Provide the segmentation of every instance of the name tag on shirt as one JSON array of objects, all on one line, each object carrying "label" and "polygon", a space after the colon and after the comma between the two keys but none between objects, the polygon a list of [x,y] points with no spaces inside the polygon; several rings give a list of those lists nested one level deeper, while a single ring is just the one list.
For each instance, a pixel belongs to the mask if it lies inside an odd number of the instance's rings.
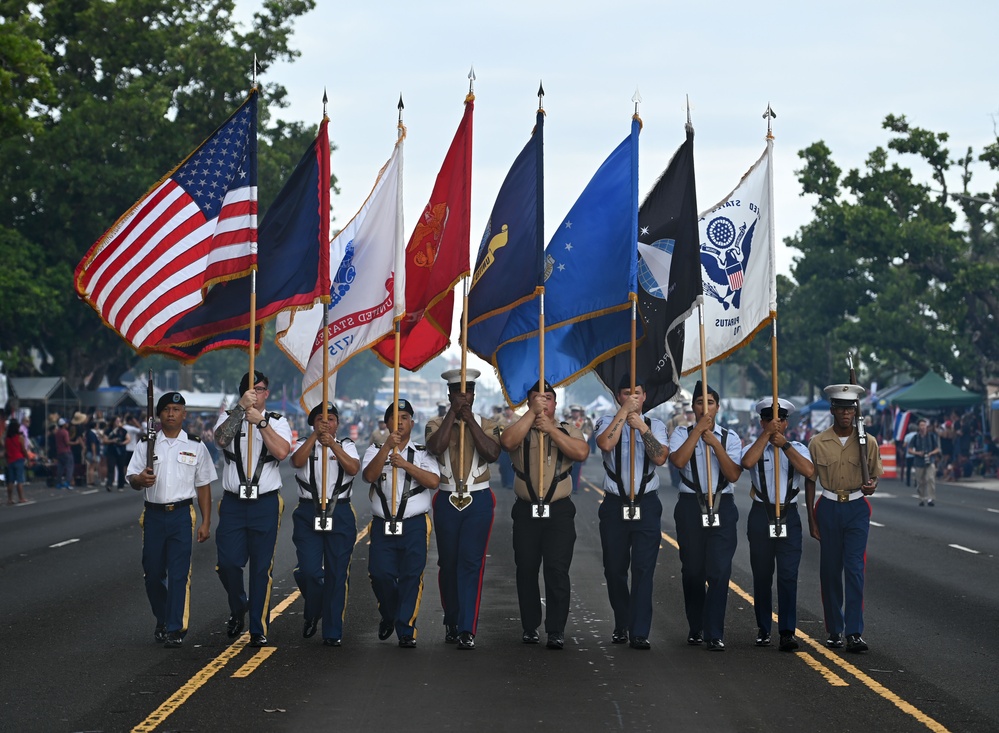
[{"label": "name tag on shirt", "polygon": [[187,465],[197,465],[197,458],[196,454],[189,452],[185,451],[181,451],[178,455],[178,462]]}]

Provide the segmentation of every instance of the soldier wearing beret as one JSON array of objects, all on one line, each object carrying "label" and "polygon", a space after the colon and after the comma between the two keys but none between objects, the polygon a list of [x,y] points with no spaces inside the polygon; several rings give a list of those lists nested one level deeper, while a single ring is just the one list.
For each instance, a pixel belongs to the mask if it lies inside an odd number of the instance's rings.
[{"label": "soldier wearing beret", "polygon": [[[232,410],[219,418],[215,426],[215,444],[224,451],[225,464],[222,476],[223,495],[219,505],[219,521],[216,534],[217,572],[227,594],[230,615],[226,627],[227,636],[233,640],[243,632],[247,612],[249,616],[250,647],[269,646],[268,633],[272,573],[277,537],[284,505],[280,492],[282,481],[278,464],[291,454],[292,431],[289,422],[280,414],[266,411],[266,400],[269,393],[269,379],[262,373],[254,370],[252,382],[248,372],[241,379],[239,400]],[[244,581],[244,569],[249,564],[248,593]]]},{"label": "soldier wearing beret", "polygon": [[[674,512],[686,616],[689,628],[687,640],[690,645],[704,644],[707,651],[724,652],[724,624],[732,562],[737,545],[738,510],[734,500],[734,484],[741,474],[742,444],[738,434],[716,423],[720,402],[719,393],[699,380],[694,387],[692,401],[696,422],[691,427],[677,427],[669,438],[670,460],[681,472],[681,484]],[[711,512],[707,504],[709,472],[713,483]],[[712,521],[711,526],[704,526],[705,514]]]},{"label": "soldier wearing beret", "polygon": [[[797,509],[797,497],[806,480],[814,477],[814,468],[807,447],[801,443],[785,438],[788,415],[795,411],[794,403],[778,397],[778,408],[775,416],[773,397],[766,397],[756,402],[756,411],[759,415],[761,430],[755,441],[744,449],[741,466],[748,472],[752,482],[751,497],[753,501],[747,523],[747,535],[750,547],[750,559],[754,582],[753,597],[758,630],[756,640],[756,646],[769,646],[771,639],[773,603],[772,586],[775,566],[777,578],[779,651],[792,652],[800,647],[795,635],[797,619],[796,610],[798,572],[802,550],[802,528]],[[770,528],[776,522],[778,493],[780,500],[781,535],[772,538]]]},{"label": "soldier wearing beret", "polygon": [[[829,635],[826,644],[829,648],[843,648],[846,633],[846,651],[865,652],[869,646],[863,638],[863,598],[867,540],[870,526],[871,506],[867,498],[876,491],[879,477],[883,472],[878,446],[873,437],[868,437],[866,455],[861,456],[862,448],[854,421],[859,400],[866,392],[858,385],[838,384],[825,387],[833,419],[832,425],[811,440],[809,448],[821,487],[820,497],[815,501],[816,485],[814,479],[805,481],[810,535],[820,541],[820,579],[826,629]],[[864,481],[861,460],[866,462],[869,479]]]},{"label": "soldier wearing beret", "polygon": [[188,628],[192,547],[196,518],[193,503],[197,500],[202,520],[196,531],[197,542],[204,543],[210,536],[211,504],[211,482],[217,478],[215,467],[205,446],[199,438],[182,430],[187,408],[184,397],[179,392],[168,392],[161,396],[155,407],[161,428],[155,435],[153,467],[146,466],[147,450],[134,450],[126,471],[128,483],[133,489],[144,491],[144,510],[140,519],[143,540],[142,561],[146,592],[156,621],[154,640],[168,648],[181,647]]},{"label": "soldier wearing beret", "polygon": [[369,557],[369,575],[381,618],[377,638],[385,641],[395,630],[400,648],[416,648],[416,621],[420,606],[431,526],[428,514],[431,506],[431,493],[440,483],[438,461],[425,447],[411,442],[414,412],[409,400],[401,399],[386,408],[385,423],[395,427],[384,444],[368,446],[362,461],[362,477],[372,485],[370,493],[372,517]]},{"label": "soldier wearing beret", "polygon": [[[294,576],[304,600],[303,638],[311,638],[316,632],[321,619],[323,645],[337,647],[341,644],[350,563],[357,534],[355,516],[351,503],[352,482],[361,467],[356,447],[350,439],[337,440],[338,410],[332,402],[327,402],[325,417],[322,404],[317,405],[309,412],[308,423],[313,429],[312,434],[298,441],[290,462],[296,470],[296,481],[298,485],[298,505],[293,513],[293,537],[298,563]],[[330,531],[319,531],[316,527],[316,518],[333,522]],[[325,494],[322,489],[324,479],[326,483]],[[322,462],[326,458],[325,472]]]}]

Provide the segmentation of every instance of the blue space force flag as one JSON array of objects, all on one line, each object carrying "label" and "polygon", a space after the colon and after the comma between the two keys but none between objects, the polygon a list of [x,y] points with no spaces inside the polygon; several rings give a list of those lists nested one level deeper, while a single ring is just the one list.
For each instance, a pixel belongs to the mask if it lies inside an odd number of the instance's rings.
[{"label": "blue space force flag", "polygon": [[[638,174],[638,139],[641,121],[633,119],[630,135],[604,161],[559,226],[546,248],[544,262],[544,378],[554,385],[567,384],[597,364],[629,348],[631,335],[632,308],[637,288]],[[525,401],[529,388],[540,378],[539,309],[533,301],[519,305],[508,316],[493,363],[508,401],[515,405]]]}]

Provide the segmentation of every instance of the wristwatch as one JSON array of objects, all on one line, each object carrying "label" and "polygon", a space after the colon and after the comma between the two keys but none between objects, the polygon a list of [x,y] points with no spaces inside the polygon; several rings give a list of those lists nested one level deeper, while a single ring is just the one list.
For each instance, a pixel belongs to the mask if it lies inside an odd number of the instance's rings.
[{"label": "wristwatch", "polygon": [[260,429],[268,428],[269,422],[267,418],[263,418],[256,426]]}]

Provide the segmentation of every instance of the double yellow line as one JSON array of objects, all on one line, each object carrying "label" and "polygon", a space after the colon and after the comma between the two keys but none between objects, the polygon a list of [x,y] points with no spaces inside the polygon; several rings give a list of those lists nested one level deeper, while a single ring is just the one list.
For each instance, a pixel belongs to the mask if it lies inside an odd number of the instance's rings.
[{"label": "double yellow line", "polygon": [[[197,673],[155,710],[144,720],[132,729],[132,733],[147,733],[153,731],[188,700],[192,694],[205,684],[220,671],[246,647],[248,640],[248,633],[244,632],[241,636]],[[234,677],[247,677],[277,650],[275,646],[261,648],[249,661],[233,674]],[[271,610],[269,617],[270,624],[300,597],[300,592],[296,589]],[[358,534],[355,546],[367,536],[370,527],[365,527]]]},{"label": "double yellow line", "polygon": [[[839,655],[826,648],[823,643],[796,629],[796,635],[825,659],[851,675],[877,695],[893,704],[903,712],[914,718],[935,733],[950,733],[946,727],[872,678],[854,665],[848,662]],[[829,666],[824,665],[809,653],[799,651],[794,655],[823,677],[831,686],[845,687],[850,685]],[[752,606],[753,597],[730,579],[729,588]],[[662,539],[675,549],[679,551],[678,541],[661,531]],[[602,498],[605,492],[587,480],[586,491],[592,490]],[[775,622],[777,617],[773,615]]]}]

